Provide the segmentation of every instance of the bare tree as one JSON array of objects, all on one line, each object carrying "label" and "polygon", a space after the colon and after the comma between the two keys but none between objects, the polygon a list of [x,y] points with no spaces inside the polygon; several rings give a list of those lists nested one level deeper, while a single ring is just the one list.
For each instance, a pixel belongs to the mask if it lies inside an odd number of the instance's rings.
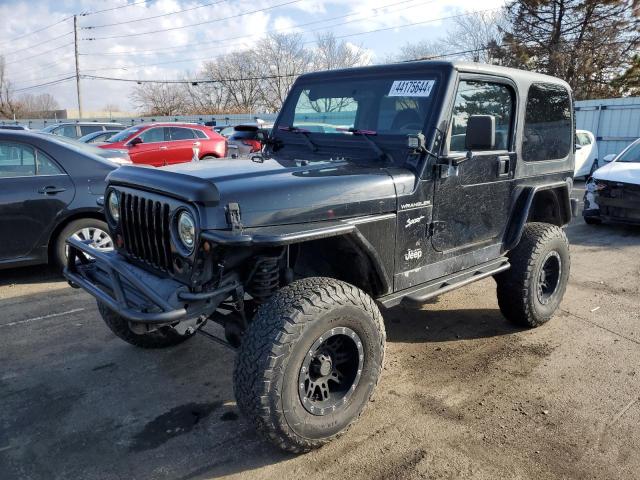
[{"label": "bare tree", "polygon": [[103,108],[103,110],[107,112],[109,114],[109,118],[111,119],[114,112],[118,112],[120,108],[118,104],[112,103],[107,103]]},{"label": "bare tree", "polygon": [[20,110],[20,103],[16,101],[13,95],[13,89],[11,83],[8,79],[5,61],[3,56],[0,56],[0,116],[11,118],[19,116]]},{"label": "bare tree", "polygon": [[503,10],[494,11],[471,12],[453,19],[454,26],[440,42],[444,55],[450,58],[457,58],[475,62],[494,63],[494,50],[490,47],[500,43],[502,35],[501,31],[505,28],[506,23]]},{"label": "bare tree", "polygon": [[314,54],[313,65],[316,70],[330,70],[367,65],[371,63],[369,55],[363,48],[351,45],[343,41],[338,41],[332,31],[316,36],[316,46]]},{"label": "bare tree", "polygon": [[144,83],[135,87],[130,97],[133,103],[143,114],[163,116],[169,116],[183,113],[187,105],[187,99],[184,90],[180,85],[167,83]]},{"label": "bare tree", "polygon": [[279,111],[291,87],[297,76],[310,70],[313,59],[312,53],[303,46],[302,36],[298,34],[272,34],[260,41],[256,50],[260,59],[258,73],[264,77],[261,86],[263,103],[268,111]]},{"label": "bare tree", "polygon": [[50,93],[44,93],[37,95],[27,93],[20,96],[18,100],[20,107],[20,115],[24,117],[50,117],[54,111],[59,109],[59,105],[56,99]]},{"label": "bare tree", "polygon": [[261,88],[262,87],[260,75],[255,69],[261,60],[253,51],[241,51],[228,54],[206,63],[204,71],[205,79],[215,82],[221,87],[226,109],[230,113],[247,113],[256,110],[260,105],[263,96]]},{"label": "bare tree", "polygon": [[400,62],[414,60],[427,59],[438,56],[445,53],[445,47],[438,41],[421,40],[413,43],[409,42],[403,45],[398,53],[388,56],[386,60],[389,62]]}]

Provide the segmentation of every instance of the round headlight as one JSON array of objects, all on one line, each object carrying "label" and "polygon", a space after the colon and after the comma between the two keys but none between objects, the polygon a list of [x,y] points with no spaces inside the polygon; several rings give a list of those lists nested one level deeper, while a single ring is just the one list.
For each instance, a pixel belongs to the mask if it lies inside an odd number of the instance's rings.
[{"label": "round headlight", "polygon": [[178,233],[180,239],[184,246],[190,251],[193,249],[195,242],[196,232],[194,219],[190,213],[184,211],[179,214],[178,219],[177,225]]},{"label": "round headlight", "polygon": [[109,194],[107,201],[108,205],[109,213],[111,217],[115,222],[119,222],[119,197],[117,192],[111,191]]}]

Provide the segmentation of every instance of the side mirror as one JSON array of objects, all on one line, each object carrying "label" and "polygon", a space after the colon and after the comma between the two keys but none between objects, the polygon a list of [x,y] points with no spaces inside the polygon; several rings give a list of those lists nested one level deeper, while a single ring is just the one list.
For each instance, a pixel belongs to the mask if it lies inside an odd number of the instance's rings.
[{"label": "side mirror", "polygon": [[465,140],[465,148],[470,151],[473,150],[490,150],[494,148],[496,139],[495,124],[495,117],[490,115],[473,115],[468,118]]},{"label": "side mirror", "polygon": [[617,154],[608,154],[610,155],[606,155],[603,160],[605,163],[609,163],[615,159],[616,155]]},{"label": "side mirror", "polygon": [[130,146],[134,146],[143,143],[143,140],[139,137],[135,137],[127,144]]},{"label": "side mirror", "polygon": [[583,148],[582,145],[576,144],[575,145],[575,149],[578,150],[582,149]]}]

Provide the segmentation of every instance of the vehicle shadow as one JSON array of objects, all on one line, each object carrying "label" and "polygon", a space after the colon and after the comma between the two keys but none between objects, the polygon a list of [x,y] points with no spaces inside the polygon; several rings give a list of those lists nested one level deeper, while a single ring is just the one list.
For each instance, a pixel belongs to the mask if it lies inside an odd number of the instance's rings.
[{"label": "vehicle shadow", "polygon": [[64,279],[60,271],[52,266],[44,265],[32,266],[15,268],[0,270],[0,287],[10,285],[25,285],[30,284],[45,283]]},{"label": "vehicle shadow", "polygon": [[611,223],[605,223],[598,225],[590,225],[586,224],[580,215],[566,228],[566,232],[571,245],[578,245],[590,247],[597,247],[618,248],[628,246],[632,246],[640,244],[640,225],[630,225]]},{"label": "vehicle shadow", "polygon": [[478,339],[513,334],[524,330],[508,322],[502,315],[499,309],[472,309],[442,310],[426,307],[421,310],[398,307],[383,312],[388,341],[392,342],[413,343],[426,343]]},{"label": "vehicle shadow", "polygon": [[[0,437],[0,465],[9,466],[2,478],[82,478],[89,480],[108,478],[131,478],[142,479],[171,478],[184,480],[203,479],[248,472],[291,460],[296,456],[282,452],[259,436],[250,422],[240,414],[235,403],[232,376],[235,353],[199,335],[178,347],[161,350],[142,350],[124,343],[110,332],[99,317],[92,301],[87,300],[84,311],[68,318],[57,317],[36,323],[5,328],[0,343],[0,354],[4,375],[0,377],[0,422],[4,427]],[[520,331],[508,324],[497,309],[440,310],[436,302],[417,311],[397,307],[383,311],[389,342],[425,343],[475,339],[512,334]],[[25,295],[20,301],[33,302],[35,295]]]}]

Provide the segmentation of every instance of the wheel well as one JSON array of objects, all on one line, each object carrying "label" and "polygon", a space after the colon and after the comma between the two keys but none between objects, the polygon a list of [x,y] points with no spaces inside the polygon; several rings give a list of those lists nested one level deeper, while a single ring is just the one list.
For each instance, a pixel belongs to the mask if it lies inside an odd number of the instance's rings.
[{"label": "wheel well", "polygon": [[370,295],[375,297],[383,292],[382,284],[374,267],[371,259],[351,236],[338,236],[323,239],[310,241],[292,246],[295,251],[294,275],[297,279],[313,276],[324,276],[344,281],[361,289]]},{"label": "wheel well", "polygon": [[49,259],[51,259],[52,252],[55,247],[55,243],[61,231],[70,223],[76,220],[87,218],[91,218],[103,221],[105,221],[104,215],[97,212],[85,211],[87,212],[79,212],[71,215],[58,224],[52,233],[49,239],[48,246],[48,251]]},{"label": "wheel well", "polygon": [[561,226],[567,223],[571,217],[570,212],[566,212],[566,205],[563,197],[568,194],[560,189],[550,189],[546,190],[538,191],[535,195],[529,211],[527,222],[540,222],[552,224],[557,226]]}]

